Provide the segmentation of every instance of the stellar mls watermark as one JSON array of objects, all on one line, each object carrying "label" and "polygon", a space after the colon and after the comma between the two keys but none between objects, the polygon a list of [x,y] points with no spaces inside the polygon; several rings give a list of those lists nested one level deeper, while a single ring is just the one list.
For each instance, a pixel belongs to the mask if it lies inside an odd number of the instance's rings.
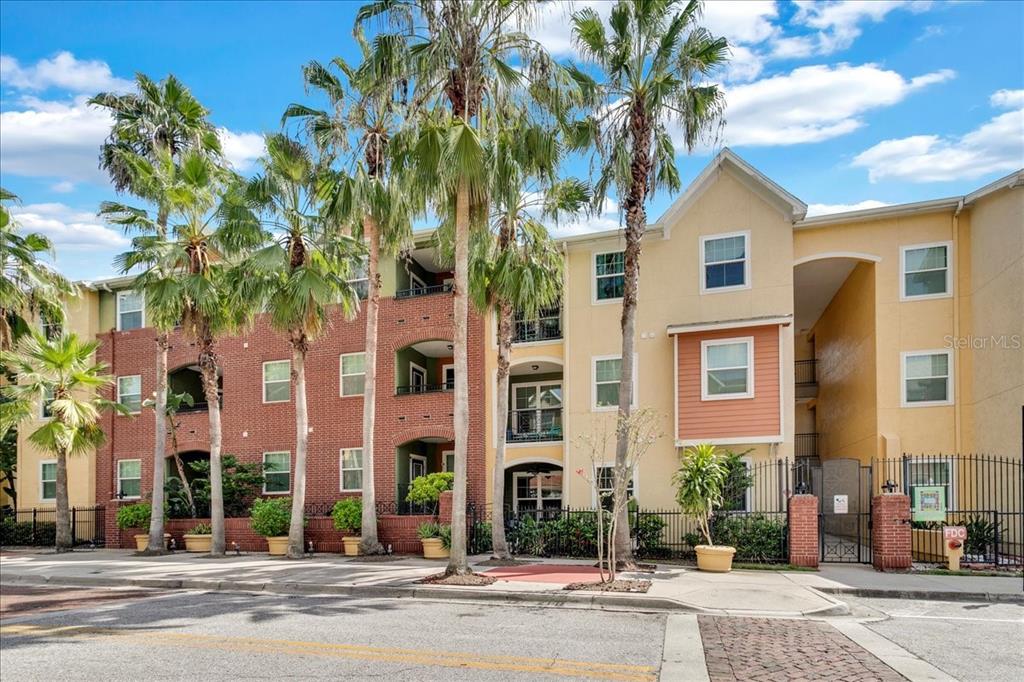
[{"label": "stellar mls watermark", "polygon": [[1024,340],[1020,334],[995,334],[984,336],[977,336],[973,335],[961,336],[948,335],[944,336],[944,343],[946,348],[953,349],[994,350],[1021,350],[1024,346]]}]

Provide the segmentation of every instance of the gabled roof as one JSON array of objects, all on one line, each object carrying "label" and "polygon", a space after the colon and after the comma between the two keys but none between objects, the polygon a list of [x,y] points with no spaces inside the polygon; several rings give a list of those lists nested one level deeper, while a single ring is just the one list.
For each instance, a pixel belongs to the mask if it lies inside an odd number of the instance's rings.
[{"label": "gabled roof", "polygon": [[655,224],[663,229],[667,239],[670,235],[671,226],[711,185],[723,169],[731,170],[747,186],[777,208],[792,222],[800,221],[806,215],[807,205],[745,161],[727,146],[710,162],[687,188],[685,192],[665,211]]}]

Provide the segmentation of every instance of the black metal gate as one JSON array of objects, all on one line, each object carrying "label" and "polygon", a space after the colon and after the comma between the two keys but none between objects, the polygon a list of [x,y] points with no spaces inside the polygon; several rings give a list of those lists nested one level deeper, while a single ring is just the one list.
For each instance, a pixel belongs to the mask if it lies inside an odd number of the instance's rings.
[{"label": "black metal gate", "polygon": [[872,467],[854,459],[834,459],[824,461],[820,465],[809,467],[798,475],[798,485],[803,478],[803,488],[819,498],[819,527],[820,561],[824,563],[872,563],[871,534]]}]

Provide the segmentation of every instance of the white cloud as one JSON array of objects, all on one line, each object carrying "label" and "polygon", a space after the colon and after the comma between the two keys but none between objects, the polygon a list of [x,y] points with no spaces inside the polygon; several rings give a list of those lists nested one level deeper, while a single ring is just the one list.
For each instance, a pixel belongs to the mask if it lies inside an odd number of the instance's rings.
[{"label": "white cloud", "polygon": [[61,51],[51,59],[41,59],[33,65],[22,66],[17,59],[8,55],[0,55],[0,80],[7,86],[18,90],[41,91],[54,88],[72,92],[92,95],[102,91],[116,91],[121,92],[130,90],[134,84],[130,81],[115,77],[106,62],[95,60],[79,60],[71,52]]},{"label": "white cloud", "polygon": [[762,56],[747,47],[736,45],[730,45],[731,57],[724,76],[725,80],[731,82],[746,82],[754,79],[763,71],[764,61]]},{"label": "white cloud", "polygon": [[1024,106],[1024,89],[1016,90],[1001,89],[993,94],[990,98],[990,104],[995,107],[1003,108],[1018,107]]},{"label": "white cloud", "polygon": [[871,110],[897,103],[916,90],[955,77],[953,71],[943,70],[908,80],[894,71],[883,69],[873,64],[855,66],[840,64],[801,67],[789,73],[725,89],[727,103],[724,139],[727,144],[738,146],[774,146],[818,142],[846,134],[862,126],[861,115]]},{"label": "white cloud", "polygon": [[218,133],[220,137],[223,151],[225,156],[236,171],[244,171],[249,169],[255,160],[264,154],[265,148],[264,138],[262,134],[249,132],[237,133],[231,131],[226,128],[219,128]]},{"label": "white cloud", "polygon": [[876,200],[865,200],[856,203],[848,204],[831,204],[813,203],[808,205],[807,216],[809,217],[877,208],[889,205],[888,203]]},{"label": "white cloud", "polygon": [[771,0],[721,0],[704,4],[702,23],[713,35],[726,37],[731,44],[756,44],[764,41],[776,34],[778,30],[771,22],[778,14],[776,3]]},{"label": "white cloud", "polygon": [[576,56],[572,38],[572,25],[571,18],[573,13],[585,7],[592,7],[605,21],[610,13],[613,4],[604,0],[576,0],[572,2],[560,2],[548,3],[537,8],[537,16],[533,26],[528,28],[529,35],[540,43],[552,55],[556,57]]},{"label": "white cloud", "polygon": [[91,212],[71,208],[61,203],[40,203],[12,207],[12,214],[19,225],[21,233],[41,233],[51,239],[58,254],[71,251],[78,252],[99,252],[127,248],[130,244],[130,240],[122,234],[106,226]]},{"label": "white cloud", "polygon": [[601,212],[597,215],[582,214],[574,221],[565,221],[558,224],[551,229],[552,236],[560,238],[597,232],[619,229],[624,227],[624,223],[620,223],[619,216],[619,205],[612,199],[606,198],[603,203]]},{"label": "white cloud", "polygon": [[[793,0],[799,9],[791,21],[818,30],[812,37],[799,39],[800,47],[804,49],[809,47],[812,54],[825,55],[849,48],[862,32],[860,24],[866,21],[879,23],[892,11],[900,9],[916,13],[927,11],[932,3],[926,0],[838,0],[830,2],[823,2],[812,0]],[[792,56],[807,56],[794,49],[798,46],[791,43],[783,46],[783,52],[777,53],[780,58],[788,53]]]},{"label": "white cloud", "polygon": [[60,181],[51,186],[50,190],[56,193],[69,193],[75,191],[75,183],[68,181]]}]

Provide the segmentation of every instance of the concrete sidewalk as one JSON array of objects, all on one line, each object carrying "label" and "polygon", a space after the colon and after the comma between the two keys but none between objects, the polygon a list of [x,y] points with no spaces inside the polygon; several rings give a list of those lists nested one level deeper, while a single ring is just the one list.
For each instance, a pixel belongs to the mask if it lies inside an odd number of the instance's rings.
[{"label": "concrete sidewalk", "polygon": [[872,567],[864,565],[836,565],[821,565],[819,572],[797,572],[785,574],[794,582],[840,598],[845,595],[872,598],[922,599],[938,601],[958,601],[1024,603],[1024,579],[1017,577],[938,575],[911,572],[897,573],[875,571]]}]

